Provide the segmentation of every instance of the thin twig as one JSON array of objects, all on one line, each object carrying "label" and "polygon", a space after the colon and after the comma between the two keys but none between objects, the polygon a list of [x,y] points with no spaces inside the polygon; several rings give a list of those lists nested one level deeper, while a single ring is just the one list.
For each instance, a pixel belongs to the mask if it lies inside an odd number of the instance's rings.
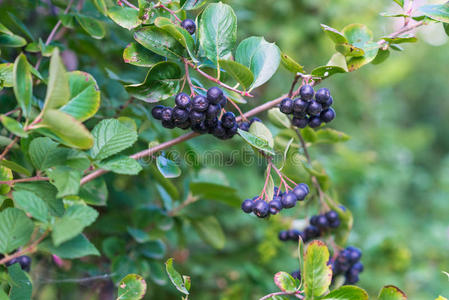
[{"label": "thin twig", "polygon": [[17,135],[12,142],[8,145],[7,146],[4,150],[0,155],[0,160],[3,160],[4,158],[13,146],[18,142],[19,138]]},{"label": "thin twig", "polygon": [[140,9],[128,1],[126,0],[119,0],[129,6],[131,8],[136,9],[134,10],[138,10]]},{"label": "thin twig", "polygon": [[180,23],[183,21],[177,16],[175,12],[167,7],[161,3],[160,3],[154,7],[157,8],[159,7],[162,8],[167,11]]},{"label": "thin twig", "polygon": [[184,61],[185,73],[185,77],[187,80],[190,90],[191,91],[190,96],[193,96],[195,94],[194,89],[194,87],[191,80],[189,72],[189,67],[185,59]]},{"label": "thin twig", "polygon": [[0,184],[3,184],[12,185],[16,183],[28,182],[43,181],[48,181],[49,179],[48,177],[36,176],[32,177],[18,179],[7,181],[0,181]]},{"label": "thin twig", "polygon": [[288,94],[288,97],[291,98],[293,94],[294,90],[295,87],[298,81],[301,76],[300,74],[296,74],[292,83],[290,90]]},{"label": "thin twig", "polygon": [[7,255],[2,259],[0,261],[0,265],[4,264],[13,259],[21,256],[26,254],[33,253],[36,249],[37,245],[48,235],[49,231],[50,230],[46,230],[38,239],[33,242],[27,247],[23,249],[18,251],[11,255]]},{"label": "thin twig", "polygon": [[[268,195],[266,191],[266,187],[267,187],[270,176],[272,163],[269,161],[266,173],[267,173],[263,189],[259,197],[261,199],[265,198],[267,200],[270,201],[270,199],[268,199]],[[265,194],[265,197],[264,196]]]}]

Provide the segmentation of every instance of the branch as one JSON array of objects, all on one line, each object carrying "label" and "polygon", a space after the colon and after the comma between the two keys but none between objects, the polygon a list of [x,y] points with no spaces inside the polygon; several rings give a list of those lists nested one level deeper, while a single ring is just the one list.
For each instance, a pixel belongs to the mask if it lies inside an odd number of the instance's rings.
[{"label": "branch", "polygon": [[43,181],[48,181],[49,179],[48,177],[34,176],[35,177],[30,177],[26,178],[18,179],[7,181],[0,181],[0,184],[3,184],[12,185],[16,183],[26,182]]},{"label": "branch", "polygon": [[[420,21],[411,25],[405,25],[395,32],[394,32],[387,37],[391,38],[394,38],[399,36],[402,34],[410,31],[421,26],[426,25],[425,21],[423,20],[421,21]],[[383,40],[378,41],[379,46],[380,45],[383,45],[387,43],[386,41],[382,39]]]},{"label": "branch", "polygon": [[160,3],[154,7],[157,8],[159,7],[164,9],[170,13],[179,23],[182,23],[182,20],[177,16],[175,12],[167,7],[161,3]]},{"label": "branch", "polygon": [[134,5],[128,1],[126,0],[119,0],[119,1],[124,3],[130,7],[131,8],[136,9],[134,10],[139,10],[139,8],[138,8]]},{"label": "branch", "polygon": [[4,158],[13,146],[18,142],[19,138],[20,137],[16,136],[13,141],[9,144],[7,146],[4,150],[0,155],[0,161],[4,159]]},{"label": "branch", "polygon": [[36,249],[37,245],[48,235],[50,231],[48,230],[46,230],[40,237],[29,245],[29,246],[22,250],[18,251],[11,255],[7,256],[0,260],[0,265],[4,264],[13,259],[21,256],[26,254],[33,253]]}]

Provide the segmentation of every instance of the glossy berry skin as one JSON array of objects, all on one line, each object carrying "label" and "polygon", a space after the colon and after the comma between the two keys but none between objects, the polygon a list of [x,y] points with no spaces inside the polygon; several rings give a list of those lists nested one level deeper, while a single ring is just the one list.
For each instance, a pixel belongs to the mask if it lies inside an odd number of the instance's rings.
[{"label": "glossy berry skin", "polygon": [[153,118],[158,119],[156,120],[161,120],[162,116],[162,111],[164,108],[164,106],[160,105],[156,105],[158,106],[153,107],[152,111],[151,111]]},{"label": "glossy berry skin", "polygon": [[279,240],[283,241],[287,241],[289,239],[288,232],[289,231],[280,231],[278,236],[279,238]]},{"label": "glossy berry skin", "polygon": [[321,88],[316,92],[315,97],[316,101],[322,104],[326,104],[330,97],[330,91],[326,88]]},{"label": "glossy berry skin", "polygon": [[182,123],[186,121],[189,117],[189,113],[185,110],[181,108],[177,107],[175,107],[172,112],[172,117],[175,122],[179,122]]},{"label": "glossy berry skin", "polygon": [[329,108],[331,105],[332,107],[333,101],[332,95],[331,98],[330,96],[328,100],[325,104],[321,104],[323,105],[323,110]]},{"label": "glossy berry skin", "polygon": [[207,92],[207,98],[210,103],[215,104],[219,104],[223,97],[223,92],[220,88],[216,87],[211,87]]},{"label": "glossy berry skin", "polygon": [[173,120],[162,120],[161,123],[163,127],[168,129],[172,129],[176,127]]},{"label": "glossy berry skin", "polygon": [[317,225],[318,215],[315,215],[311,217],[309,221],[310,224],[315,226]]},{"label": "glossy berry skin", "polygon": [[208,133],[209,130],[205,123],[205,121],[202,121],[202,122],[194,124],[191,127],[193,131],[198,133],[203,134]]},{"label": "glossy berry skin", "polygon": [[239,125],[239,129],[243,130],[244,131],[249,131],[250,124],[248,123],[250,122],[241,122]]},{"label": "glossy berry skin", "polygon": [[350,247],[345,248],[349,251],[348,261],[353,264],[354,264],[359,261],[362,255],[361,250],[355,247],[350,246]]},{"label": "glossy berry skin", "polygon": [[255,122],[262,122],[262,120],[260,118],[254,117],[250,120],[250,125]]},{"label": "glossy berry skin", "polygon": [[226,135],[230,138],[232,138],[238,131],[238,125],[235,121],[233,127],[229,128],[226,128]]},{"label": "glossy berry skin", "polygon": [[253,209],[253,201],[251,199],[247,199],[243,201],[241,205],[241,209],[246,213],[251,213]]},{"label": "glossy berry skin", "polygon": [[308,122],[309,127],[314,128],[316,128],[320,126],[322,122],[320,118],[321,117],[315,116],[314,116],[309,119],[309,124]]},{"label": "glossy berry skin", "polygon": [[176,122],[175,120],[175,126],[177,126],[177,127],[185,130],[186,129],[190,128],[191,124],[191,123],[189,119],[187,120],[186,121],[181,123],[180,122]]},{"label": "glossy berry skin", "polygon": [[346,278],[344,285],[352,285],[358,282],[359,280],[359,276],[354,274],[349,274],[351,275],[347,275]]},{"label": "glossy berry skin", "polygon": [[314,225],[310,225],[306,227],[305,230],[306,237],[308,240],[319,237],[320,233],[319,229],[315,226]]},{"label": "glossy berry skin", "polygon": [[175,100],[176,105],[181,108],[185,108],[189,107],[191,103],[191,99],[190,98],[186,93],[180,93],[176,95]]},{"label": "glossy berry skin", "polygon": [[321,113],[322,109],[322,105],[319,103],[315,101],[311,101],[307,108],[307,113],[310,115],[319,115]]},{"label": "glossy berry skin", "polygon": [[236,119],[234,113],[230,112],[225,112],[227,113],[224,113],[221,119],[223,127],[228,128],[232,128],[236,122]]},{"label": "glossy berry skin", "polygon": [[192,109],[199,112],[202,112],[207,110],[209,105],[207,98],[201,95],[196,95],[192,100]]},{"label": "glossy berry skin", "polygon": [[318,228],[321,228],[319,229],[323,230],[327,228],[329,224],[327,218],[323,215],[319,215],[317,219],[317,224],[316,224]]},{"label": "glossy berry skin", "polygon": [[282,208],[282,204],[280,200],[276,199],[269,201],[270,211],[271,214],[271,210],[275,211],[275,213],[273,214],[275,214],[281,210]]},{"label": "glossy berry skin", "polygon": [[286,98],[282,100],[279,107],[281,112],[285,114],[291,114],[293,111],[293,102],[290,98]]},{"label": "glossy berry skin", "polygon": [[254,202],[253,207],[253,213],[260,218],[264,218],[264,217],[268,216],[269,208],[269,207],[268,203],[263,200],[258,200]]},{"label": "glossy berry skin", "polygon": [[315,92],[314,91],[313,87],[309,85],[303,85],[300,89],[300,94],[301,98],[307,101],[311,100],[313,97]]},{"label": "glossy berry skin", "polygon": [[320,118],[323,122],[328,123],[332,121],[335,118],[336,114],[333,108],[329,108],[321,112],[320,117]]},{"label": "glossy berry skin", "polygon": [[296,98],[294,101],[293,106],[293,111],[296,113],[305,113],[307,110],[309,104],[310,103],[300,98]]},{"label": "glossy berry skin", "polygon": [[339,227],[341,223],[340,219],[337,219],[337,220],[330,222],[329,223],[329,227],[332,228],[337,228]]},{"label": "glossy berry skin", "polygon": [[166,121],[171,121],[172,119],[172,115],[173,109],[169,107],[164,107],[161,112],[161,120]]},{"label": "glossy berry skin", "polygon": [[182,27],[188,31],[190,35],[193,35],[195,33],[196,29],[196,25],[194,21],[190,19],[186,19],[181,22],[181,27]]},{"label": "glossy berry skin", "polygon": [[285,208],[291,208],[295,206],[296,204],[296,195],[292,192],[288,192],[283,195],[281,199],[282,206]]},{"label": "glossy berry skin", "polygon": [[295,229],[292,229],[288,231],[288,234],[289,240],[296,241],[300,240],[299,239],[299,235],[300,237],[301,233],[300,231]]},{"label": "glossy berry skin", "polygon": [[293,126],[300,128],[304,128],[308,125],[309,121],[307,117],[303,118],[301,118],[293,117],[293,118],[291,122]]},{"label": "glossy berry skin", "polygon": [[360,262],[358,262],[354,264],[351,268],[353,270],[355,270],[360,273],[363,272],[364,268],[363,264]]},{"label": "glossy berry skin", "polygon": [[190,111],[189,115],[192,125],[197,124],[198,124],[204,121],[206,117],[204,113],[193,110],[191,111]]},{"label": "glossy berry skin", "polygon": [[217,126],[218,122],[219,121],[217,117],[216,117],[212,119],[210,119],[206,118],[205,123],[208,128],[209,130],[210,128],[209,133],[211,129],[213,129]]},{"label": "glossy berry skin", "polygon": [[333,222],[337,220],[339,220],[339,216],[337,212],[333,210],[327,212],[326,211],[325,216],[329,222]]},{"label": "glossy berry skin", "polygon": [[293,193],[295,194],[297,201],[301,201],[304,200],[307,195],[307,193],[301,186],[297,186],[293,189]]},{"label": "glossy berry skin", "polygon": [[216,126],[213,130],[212,134],[216,137],[220,137],[218,138],[225,136],[226,132],[224,127],[222,125],[221,121],[218,121],[217,125]]},{"label": "glossy berry skin", "polygon": [[21,256],[14,258],[4,264],[7,266],[10,266],[16,263],[19,263],[21,267],[21,269],[27,272],[31,271],[30,270],[31,264],[31,259],[30,257],[25,255],[26,256]]},{"label": "glossy berry skin", "polygon": [[296,186],[299,187],[300,187],[305,190],[308,195],[310,192],[310,190],[307,184],[305,183],[300,183]]},{"label": "glossy berry skin", "polygon": [[213,119],[217,117],[218,117],[219,113],[220,113],[221,109],[220,105],[216,104],[218,105],[213,104],[209,104],[209,105],[206,112],[206,119]]}]

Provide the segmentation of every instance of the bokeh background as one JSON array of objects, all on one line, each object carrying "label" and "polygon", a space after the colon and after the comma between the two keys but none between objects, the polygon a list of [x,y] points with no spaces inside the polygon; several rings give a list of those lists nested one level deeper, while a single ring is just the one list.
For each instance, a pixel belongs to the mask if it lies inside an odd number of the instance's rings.
[{"label": "bokeh background", "polygon": [[[365,268],[359,284],[374,296],[384,284],[394,284],[402,289],[413,299],[433,299],[439,295],[449,296],[449,278],[441,271],[449,271],[449,67],[449,39],[439,24],[418,30],[419,43],[405,45],[403,52],[393,51],[388,59],[380,65],[368,65],[355,72],[333,76],[321,84],[331,90],[338,118],[329,126],[352,136],[348,143],[315,145],[310,149],[312,157],[320,162],[327,170],[338,199],[354,213],[354,227],[348,242],[362,249]],[[248,165],[240,155],[230,156],[231,152],[246,146],[238,137],[226,143],[205,135],[173,148],[182,155],[189,151],[197,158],[193,166],[181,161],[182,177],[169,181],[158,177],[152,162],[137,178],[107,174],[109,195],[107,207],[101,208],[99,219],[86,233],[101,251],[120,240],[125,250],[112,263],[108,257],[84,259],[65,263],[63,268],[57,267],[50,258],[44,256],[34,260],[33,273],[36,299],[109,299],[115,289],[109,279],[78,281],[71,279],[126,272],[135,270],[145,276],[149,285],[148,299],[176,299],[181,297],[168,282],[162,268],[165,258],[174,257],[178,269],[192,278],[192,299],[255,299],[276,289],[272,279],[273,274],[281,270],[291,272],[297,268],[296,247],[294,243],[282,243],[277,240],[278,231],[289,227],[291,223],[317,212],[318,208],[312,203],[267,220],[261,220],[244,214],[237,208],[209,199],[202,199],[183,210],[182,216],[171,220],[167,230],[160,237],[166,248],[162,256],[155,259],[135,256],[134,251],[138,246],[128,233],[129,225],[136,226],[136,208],[145,205],[172,205],[168,190],[178,190],[184,200],[187,196],[189,183],[206,169],[217,169],[236,190],[242,200],[257,194],[262,189],[264,165],[260,163]],[[325,64],[334,52],[333,44],[320,29],[321,22],[340,30],[349,23],[364,23],[372,30],[376,39],[393,31],[401,24],[378,13],[396,9],[393,1],[343,0],[241,0],[228,2],[237,13],[239,25],[239,40],[252,35],[263,36],[305,66],[306,70]],[[141,81],[147,70],[122,63],[122,50],[133,39],[129,32],[109,22],[104,40],[93,40],[77,27],[59,42],[65,51],[66,64],[91,73],[96,77],[102,91],[102,109],[99,117],[112,116],[129,97],[113,73],[121,79]],[[6,11],[14,12],[37,36],[46,37],[57,19],[46,1],[2,0],[0,4],[0,18],[7,23]],[[122,114],[140,118],[140,149],[154,141],[163,141],[180,134],[177,130],[168,132],[149,118],[150,105],[135,100]],[[217,250],[205,244],[191,226],[179,219],[215,215],[222,225],[227,240],[224,249]],[[245,110],[276,97],[288,90],[292,75],[281,68],[274,78],[256,91],[257,97],[241,107]],[[208,150],[220,150],[227,164],[200,159]],[[299,166],[291,166],[287,172],[300,182],[305,177]],[[85,14],[98,14],[90,1],[86,0],[82,9]],[[7,111],[6,95],[0,97],[1,111]],[[279,130],[270,125],[274,133]],[[263,113],[260,118],[268,120]]]}]

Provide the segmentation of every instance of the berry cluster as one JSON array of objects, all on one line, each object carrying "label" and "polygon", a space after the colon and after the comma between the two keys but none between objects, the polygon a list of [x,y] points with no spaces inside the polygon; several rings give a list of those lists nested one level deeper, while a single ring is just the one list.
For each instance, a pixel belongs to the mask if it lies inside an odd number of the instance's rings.
[{"label": "berry cluster", "polygon": [[279,233],[279,239],[282,241],[298,241],[299,237],[306,243],[311,240],[319,237],[329,229],[335,229],[340,225],[340,221],[339,216],[337,212],[333,210],[329,211],[324,214],[312,216],[310,219],[310,225],[305,228],[303,232],[295,229],[286,230]]},{"label": "berry cluster", "polygon": [[257,217],[262,218],[268,217],[270,215],[274,215],[281,211],[284,208],[291,208],[295,206],[297,201],[303,201],[309,193],[309,189],[308,185],[304,183],[299,183],[292,191],[281,192],[279,188],[275,187],[274,191],[274,195],[272,200],[268,202],[264,201],[261,197],[257,196],[252,199],[248,199],[244,200],[241,206],[242,210],[246,213],[254,213]]},{"label": "berry cluster", "polygon": [[31,259],[29,256],[23,255],[25,256],[20,256],[12,259],[5,263],[6,266],[8,267],[16,263],[19,263],[23,271],[29,272],[30,271],[31,263]]},{"label": "berry cluster", "polygon": [[152,115],[156,120],[161,120],[163,127],[171,129],[177,127],[183,129],[191,129],[199,134],[209,133],[220,139],[227,139],[231,138],[237,133],[238,127],[234,113],[230,112],[226,112],[219,118],[222,109],[228,101],[219,87],[213,87],[207,90],[207,96],[197,95],[191,99],[186,93],[180,93],[176,95],[175,100],[176,106],[173,108],[160,105],[155,106],[152,110]]},{"label": "berry cluster", "polygon": [[[330,259],[328,263],[331,265],[333,273],[332,274],[332,280],[336,279],[336,276],[344,274],[345,278],[344,285],[351,285],[357,283],[359,280],[359,273],[363,272],[364,267],[360,260],[362,254],[360,249],[350,246],[343,250],[339,253],[336,259]],[[299,269],[291,273],[291,275],[294,278],[301,280],[301,274]]]},{"label": "berry cluster", "polygon": [[[279,107],[281,112],[288,115],[293,114],[292,125],[302,129],[308,126],[312,128],[317,128],[323,123],[330,123],[335,117],[335,111],[331,106],[333,103],[333,99],[330,94],[330,91],[326,88],[321,88],[315,94],[313,87],[309,85],[303,85],[300,89],[300,97],[293,100],[289,98],[283,99]],[[312,99],[315,95],[315,100]]]}]

